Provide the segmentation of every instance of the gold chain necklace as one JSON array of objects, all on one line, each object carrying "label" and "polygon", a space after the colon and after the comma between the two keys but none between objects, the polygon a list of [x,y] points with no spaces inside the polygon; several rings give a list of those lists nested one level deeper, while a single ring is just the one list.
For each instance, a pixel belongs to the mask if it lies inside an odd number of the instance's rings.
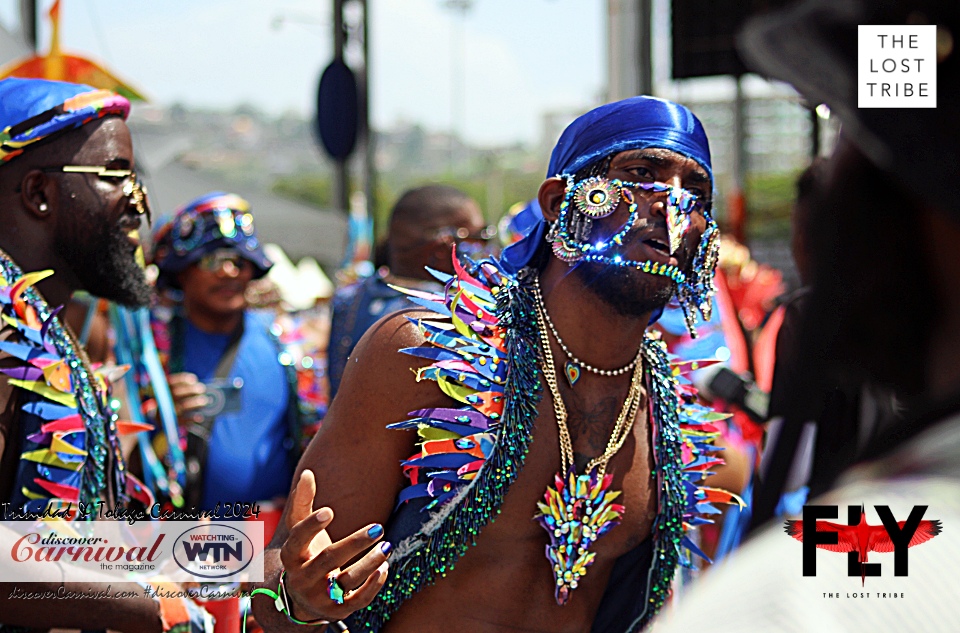
[{"label": "gold chain necklace", "polygon": [[567,424],[567,412],[560,393],[545,318],[545,309],[538,282],[534,286],[539,333],[541,341],[544,378],[551,392],[561,451],[561,470],[555,477],[554,484],[547,487],[543,502],[538,502],[539,513],[535,517],[551,538],[545,554],[553,567],[555,583],[555,598],[558,604],[565,604],[597,554],[588,550],[592,543],[619,523],[625,507],[613,502],[622,492],[609,489],[612,479],[606,472],[607,464],[619,450],[632,430],[642,397],[643,373],[641,361],[642,347],[637,356],[629,390],[604,452],[587,464],[584,474],[577,475],[571,438]]}]

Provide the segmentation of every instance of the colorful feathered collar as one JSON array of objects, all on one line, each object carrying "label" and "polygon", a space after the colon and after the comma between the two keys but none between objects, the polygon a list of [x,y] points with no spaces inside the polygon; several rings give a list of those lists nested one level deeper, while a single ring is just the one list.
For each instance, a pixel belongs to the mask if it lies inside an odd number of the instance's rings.
[{"label": "colorful feathered collar", "polygon": [[[526,269],[513,278],[492,262],[483,262],[472,275],[454,258],[455,276],[433,273],[446,286],[442,296],[407,290],[413,302],[435,314],[432,318],[416,320],[426,344],[402,351],[434,362],[417,373],[417,380],[434,380],[443,392],[462,405],[457,408],[434,408],[411,412],[411,418],[389,428],[418,430],[420,451],[401,465],[412,483],[399,495],[398,504],[422,498],[429,516],[418,532],[399,542],[391,559],[390,578],[373,603],[353,616],[353,626],[363,631],[378,631],[403,602],[450,570],[475,542],[482,528],[494,520],[509,488],[519,475],[529,448],[542,390],[538,333],[532,281],[535,271]],[[711,456],[711,441],[720,433],[713,423],[724,417],[698,404],[693,386],[681,375],[697,363],[671,366],[664,342],[649,334],[644,343],[657,480],[659,512],[653,527],[654,549],[646,596],[636,596],[647,605],[635,623],[625,623],[624,631],[636,630],[648,622],[667,599],[677,564],[690,565],[689,551],[701,554],[687,533],[696,524],[711,522],[702,515],[716,512],[711,502],[741,502],[734,495],[699,485],[711,467],[723,462]],[[544,582],[552,578],[544,562]]]},{"label": "colorful feathered collar", "polygon": [[122,503],[134,498],[147,505],[153,501],[141,483],[126,473],[118,439],[120,435],[147,430],[149,426],[120,421],[108,398],[110,377],[84,362],[76,345],[57,317],[61,308],[51,309],[33,286],[54,273],[47,271],[24,274],[10,257],[0,250],[0,328],[12,327],[18,334],[15,340],[0,341],[0,350],[22,361],[20,365],[2,370],[11,385],[30,393],[22,405],[22,417],[33,416],[40,420],[39,428],[26,430],[28,450],[22,452],[14,496],[26,499],[23,509],[35,513],[65,509],[71,503],[74,511],[78,502],[89,504],[102,499]]}]

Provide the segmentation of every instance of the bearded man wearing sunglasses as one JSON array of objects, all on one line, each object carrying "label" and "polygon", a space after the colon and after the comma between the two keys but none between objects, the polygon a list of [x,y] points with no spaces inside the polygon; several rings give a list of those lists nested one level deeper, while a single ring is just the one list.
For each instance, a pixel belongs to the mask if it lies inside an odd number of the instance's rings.
[{"label": "bearded man wearing sunglasses", "polygon": [[712,213],[713,182],[707,134],[692,112],[681,105],[650,97],[637,97],[599,107],[575,120],[561,135],[537,199],[543,215],[526,237],[469,271],[455,258],[441,294],[409,292],[418,308],[381,319],[359,342],[322,427],[303,456],[285,519],[265,556],[265,584],[252,599],[257,618],[267,631],[295,631],[298,624],[347,619],[349,631],[401,633],[435,631],[635,632],[646,626],[667,598],[677,568],[696,547],[686,533],[715,502],[735,500],[730,494],[701,487],[702,473],[717,464],[709,440],[718,433],[678,368],[671,366],[662,340],[648,330],[673,294],[681,301],[692,329],[697,313],[709,312],[719,235]]},{"label": "bearded man wearing sunglasses", "polygon": [[[35,517],[56,512],[67,518],[75,517],[79,502],[89,507],[101,501],[110,507],[140,504],[147,508],[154,502],[145,487],[126,470],[118,436],[138,431],[138,426],[120,420],[111,402],[109,383],[115,373],[95,368],[66,322],[61,320],[60,309],[77,289],[133,308],[145,305],[152,293],[138,260],[140,223],[149,213],[145,193],[136,178],[130,132],[125,124],[130,102],[117,94],[83,85],[42,80],[10,78],[0,82],[0,328],[0,519]],[[96,583],[94,574],[80,575],[68,565],[26,564],[13,569],[0,564],[2,579],[24,581],[0,584],[0,631],[59,628],[126,631],[213,630],[211,617],[185,598],[153,599],[133,583],[120,585],[113,576]],[[17,591],[59,596],[64,599],[44,600],[17,599]],[[10,551],[13,532],[0,526],[0,551]],[[110,596],[121,586],[137,597]]]},{"label": "bearded man wearing sunglasses", "polygon": [[159,270],[158,289],[181,299],[172,310],[155,309],[154,333],[169,380],[181,427],[187,436],[187,483],[184,493],[187,505],[209,510],[220,502],[269,501],[285,497],[299,448],[299,434],[303,427],[293,355],[279,341],[274,312],[249,310],[245,296],[249,283],[266,275],[272,264],[263,251],[247,201],[233,194],[213,192],[187,203],[155,232],[153,260]]}]

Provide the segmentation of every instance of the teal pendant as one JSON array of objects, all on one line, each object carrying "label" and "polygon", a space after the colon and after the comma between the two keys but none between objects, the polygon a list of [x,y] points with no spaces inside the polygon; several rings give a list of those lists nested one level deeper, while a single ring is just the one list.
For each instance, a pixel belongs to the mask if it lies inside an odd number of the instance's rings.
[{"label": "teal pendant", "polygon": [[581,375],[581,371],[580,366],[570,361],[567,361],[564,366],[564,374],[571,388],[573,388],[575,384],[579,379]]}]

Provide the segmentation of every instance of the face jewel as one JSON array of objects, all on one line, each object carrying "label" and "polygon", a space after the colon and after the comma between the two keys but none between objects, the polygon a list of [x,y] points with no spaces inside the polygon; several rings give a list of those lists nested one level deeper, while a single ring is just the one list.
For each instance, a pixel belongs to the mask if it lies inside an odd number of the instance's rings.
[{"label": "face jewel", "polygon": [[603,218],[613,213],[616,209],[620,200],[620,189],[612,182],[600,177],[593,177],[581,181],[577,186],[573,194],[573,201],[578,211],[593,219]]},{"label": "face jewel", "polygon": [[690,230],[691,224],[689,211],[684,211],[685,207],[689,208],[689,204],[682,204],[682,196],[678,196],[675,187],[668,196],[666,214],[670,253],[675,254],[679,249],[684,235]]},{"label": "face jewel", "polygon": [[557,240],[552,243],[552,249],[555,256],[562,261],[568,263],[572,263],[579,260],[584,255],[579,249],[569,246],[566,240],[558,238]]},{"label": "face jewel", "polygon": [[581,373],[580,367],[575,363],[569,361],[564,364],[564,370],[565,376],[571,388],[574,387],[575,383],[579,380]]}]

